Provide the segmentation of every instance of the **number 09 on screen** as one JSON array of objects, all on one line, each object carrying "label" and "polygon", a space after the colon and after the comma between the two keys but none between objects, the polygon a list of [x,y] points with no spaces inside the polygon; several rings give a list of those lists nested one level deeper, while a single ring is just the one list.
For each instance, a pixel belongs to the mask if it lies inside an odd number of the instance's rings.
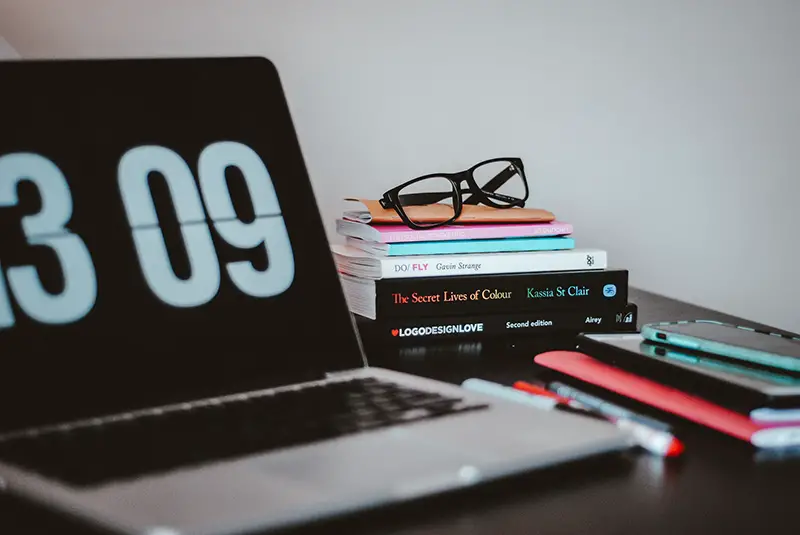
[{"label": "number 09 on screen", "polygon": [[[118,162],[117,182],[139,263],[147,285],[160,301],[174,307],[196,307],[210,302],[220,290],[222,268],[209,227],[209,223],[223,240],[235,248],[249,250],[263,245],[269,257],[269,267],[258,271],[249,261],[234,261],[224,265],[228,278],[241,293],[258,298],[272,297],[285,292],[292,284],[295,273],[294,256],[272,179],[264,163],[255,151],[241,143],[225,141],[208,145],[199,156],[196,182],[186,161],[171,149],[157,145],[138,146],[126,152]],[[0,208],[18,205],[18,184],[26,180],[35,184],[41,199],[41,210],[22,218],[21,226],[29,245],[50,247],[58,259],[64,283],[61,293],[51,294],[45,289],[34,266],[27,265],[4,268],[0,257],[0,329],[12,328],[16,322],[11,299],[32,320],[47,324],[62,324],[75,322],[86,316],[94,307],[99,289],[92,255],[81,237],[66,228],[73,215],[73,201],[68,182],[59,168],[44,156],[27,151],[0,156]],[[148,174],[159,172],[165,179],[179,224],[190,267],[190,277],[178,278],[173,269],[148,182]],[[229,166],[238,168],[245,180],[255,214],[253,222],[238,219],[224,173]]]}]

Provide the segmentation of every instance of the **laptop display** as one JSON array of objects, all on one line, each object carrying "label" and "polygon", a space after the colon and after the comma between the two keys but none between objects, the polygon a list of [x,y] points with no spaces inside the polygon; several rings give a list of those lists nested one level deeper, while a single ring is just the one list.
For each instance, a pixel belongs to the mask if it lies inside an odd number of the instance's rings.
[{"label": "laptop display", "polygon": [[3,108],[0,145],[0,431],[121,410],[320,377],[323,372],[362,365],[358,342],[346,307],[319,214],[276,71],[268,61],[256,57],[231,60],[181,59],[0,62],[0,104]]}]

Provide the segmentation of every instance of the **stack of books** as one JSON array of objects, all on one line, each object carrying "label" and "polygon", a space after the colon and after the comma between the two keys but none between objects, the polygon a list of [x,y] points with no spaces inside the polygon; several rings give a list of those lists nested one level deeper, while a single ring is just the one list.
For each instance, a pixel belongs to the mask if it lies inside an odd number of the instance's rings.
[{"label": "stack of books", "polygon": [[555,220],[547,223],[453,224],[426,230],[413,230],[402,224],[376,224],[350,219],[345,216],[337,221],[337,233],[345,237],[345,243],[333,245],[332,249],[350,310],[356,317],[362,336],[384,343],[399,342],[426,343],[432,339],[477,339],[489,337],[529,335],[555,331],[570,332],[636,332],[636,305],[628,302],[628,270],[608,268],[608,252],[598,249],[576,248],[571,224]]}]

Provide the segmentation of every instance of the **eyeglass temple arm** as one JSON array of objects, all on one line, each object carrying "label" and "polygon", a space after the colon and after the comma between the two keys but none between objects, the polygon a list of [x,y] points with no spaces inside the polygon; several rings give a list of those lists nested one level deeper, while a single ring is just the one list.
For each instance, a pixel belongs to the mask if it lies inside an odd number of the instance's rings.
[{"label": "eyeglass temple arm", "polygon": [[[505,184],[517,171],[515,167],[510,165],[499,173],[483,186],[481,190],[491,198],[497,198],[492,193]],[[467,205],[474,205],[479,203],[479,200],[476,196],[472,195],[468,198],[463,200],[462,204]]]},{"label": "eyeglass temple arm", "polygon": [[[445,193],[416,193],[400,195],[398,197],[400,204],[404,206],[420,205],[433,204],[452,197],[454,195],[450,192]],[[466,193],[468,191],[462,191],[462,193]]]}]

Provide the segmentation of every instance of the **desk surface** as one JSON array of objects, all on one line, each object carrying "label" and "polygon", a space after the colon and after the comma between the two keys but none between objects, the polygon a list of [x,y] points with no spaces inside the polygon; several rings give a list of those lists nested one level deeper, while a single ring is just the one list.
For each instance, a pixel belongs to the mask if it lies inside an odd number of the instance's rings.
[{"label": "desk surface", "polygon": [[[382,509],[293,531],[298,534],[340,532],[352,534],[413,535],[500,533],[504,535],[540,533],[555,534],[655,534],[758,533],[777,530],[793,533],[797,531],[796,511],[790,506],[800,499],[800,457],[778,461],[760,459],[748,445],[693,425],[676,430],[688,449],[682,458],[667,461],[634,451],[615,462],[596,461],[515,477],[500,483],[417,503]],[[375,350],[369,357],[374,364],[455,382],[474,375],[504,383],[531,376],[532,349],[528,346],[472,345],[437,350]],[[756,324],[634,289],[630,299],[639,305],[639,322],[700,318],[734,321],[752,326]],[[14,526],[13,535],[40,533],[87,533],[60,525],[57,520],[6,498],[0,500],[0,526]],[[546,340],[535,350],[567,347],[568,341]]]}]

